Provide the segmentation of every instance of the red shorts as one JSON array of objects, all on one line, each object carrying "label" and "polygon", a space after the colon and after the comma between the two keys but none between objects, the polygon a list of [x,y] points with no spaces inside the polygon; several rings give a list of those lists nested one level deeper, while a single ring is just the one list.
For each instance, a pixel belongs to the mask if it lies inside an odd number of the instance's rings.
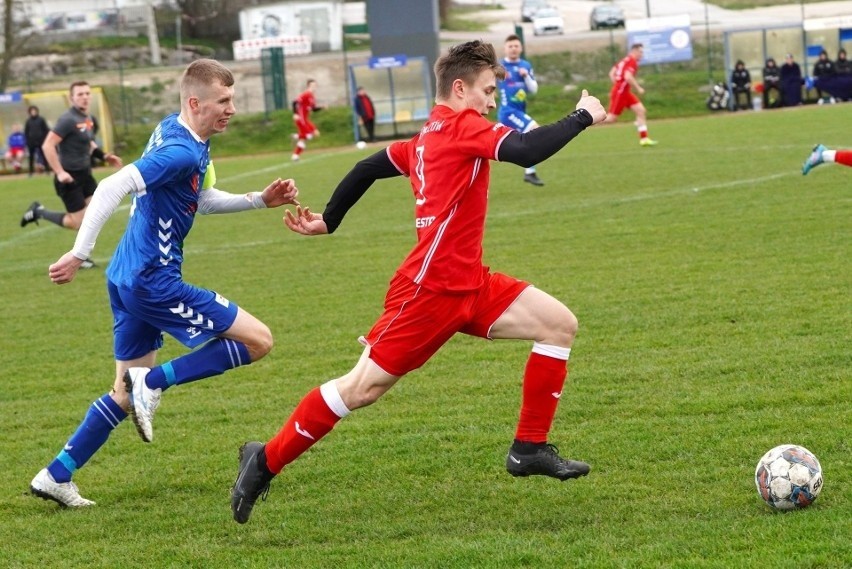
[{"label": "red shorts", "polygon": [[627,108],[629,108],[641,101],[628,89],[624,89],[619,94],[614,87],[610,94],[610,104],[608,114],[618,116]]},{"label": "red shorts", "polygon": [[444,344],[457,332],[488,339],[491,326],[514,302],[530,284],[503,274],[487,272],[485,281],[479,290],[465,293],[441,293],[430,291],[415,283],[409,278],[398,274],[392,279],[385,301],[384,312],[365,338],[370,347],[370,357],[378,366],[391,375],[400,376],[420,367]]},{"label": "red shorts", "polygon": [[298,132],[298,139],[307,139],[311,137],[316,133],[317,129],[315,125],[309,120],[304,121],[299,120],[295,121]]}]

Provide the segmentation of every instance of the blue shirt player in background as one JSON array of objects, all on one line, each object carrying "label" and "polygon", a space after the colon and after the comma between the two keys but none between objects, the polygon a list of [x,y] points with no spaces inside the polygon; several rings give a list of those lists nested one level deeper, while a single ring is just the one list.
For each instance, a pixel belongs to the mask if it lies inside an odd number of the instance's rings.
[{"label": "blue shirt player in background", "polygon": [[[531,64],[520,57],[523,49],[520,37],[514,34],[507,37],[504,44],[504,58],[500,61],[506,72],[505,78],[497,83],[500,99],[500,107],[498,113],[498,121],[503,124],[521,133],[525,133],[538,127],[538,123],[526,113],[526,103],[528,95],[534,95],[538,90],[538,84],[535,78]],[[544,185],[537,175],[535,165],[525,169],[524,181],[537,186]]]},{"label": "blue shirt player in background", "polygon": [[[82,497],[71,479],[75,471],[83,466],[106,441],[112,431],[130,414],[143,441],[153,441],[152,420],[162,392],[171,387],[214,376],[264,357],[272,348],[272,334],[266,325],[222,295],[185,283],[182,278],[183,245],[197,213],[226,213],[296,203],[297,188],[292,180],[276,179],[260,193],[230,194],[214,188],[215,174],[209,156],[210,136],[224,131],[236,110],[234,104],[234,80],[230,71],[216,60],[195,60],[185,70],[180,81],[181,113],[168,116],[156,127],[141,158],[100,182],[84,216],[73,248],[49,268],[50,279],[57,284],[69,283],[92,250],[101,228],[126,195],[133,195],[128,225],[106,272],[108,292],[114,319],[115,382],[111,391],[93,402],[75,433],[52,462],[35,476],[30,485],[32,493],[66,507],[94,506],[94,502]],[[154,368],[157,352],[163,343],[164,331],[194,351]]]}]

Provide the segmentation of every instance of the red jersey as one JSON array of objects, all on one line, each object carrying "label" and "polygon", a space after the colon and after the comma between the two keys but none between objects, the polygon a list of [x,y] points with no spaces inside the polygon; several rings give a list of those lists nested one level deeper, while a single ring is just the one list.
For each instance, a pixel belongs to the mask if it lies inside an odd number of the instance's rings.
[{"label": "red jersey", "polygon": [[630,90],[630,84],[624,79],[625,75],[628,71],[635,77],[638,72],[638,61],[629,54],[618,62],[615,67],[615,82],[611,92],[614,94],[619,94]]},{"label": "red jersey", "polygon": [[309,90],[306,90],[299,95],[296,99],[296,113],[298,116],[298,120],[306,123],[309,122],[309,115],[316,105],[316,101],[313,92]]},{"label": "red jersey", "polygon": [[415,199],[415,225],[418,242],[397,271],[431,291],[468,291],[478,289],[482,284],[487,269],[482,264],[482,250],[490,174],[489,160],[496,160],[500,144],[514,130],[501,124],[492,123],[471,108],[457,113],[445,105],[436,105],[419,133],[409,141],[392,143],[387,150],[389,159],[402,174],[409,177]]}]

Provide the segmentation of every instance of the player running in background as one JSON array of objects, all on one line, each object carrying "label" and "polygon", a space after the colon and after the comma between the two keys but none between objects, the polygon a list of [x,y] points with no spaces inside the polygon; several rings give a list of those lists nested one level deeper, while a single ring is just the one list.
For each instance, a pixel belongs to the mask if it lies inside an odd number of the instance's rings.
[{"label": "player running in background", "polygon": [[646,109],[643,104],[631,90],[631,86],[640,95],[644,94],[645,90],[637,81],[638,65],[643,55],[643,46],[640,42],[632,45],[628,54],[614,66],[610,69],[609,76],[613,84],[610,94],[610,104],[606,123],[615,123],[625,108],[633,111],[640,139],[640,146],[652,146],[658,143],[649,137],[646,121]]},{"label": "player running in background", "polygon": [[239,473],[232,491],[231,509],[237,523],[247,522],[257,498],[266,491],[273,477],[325,435],[351,411],[374,403],[406,374],[420,367],[457,332],[488,339],[518,339],[534,341],[523,377],[523,398],[515,439],[506,457],[506,469],[514,476],[544,475],[564,480],[586,475],[591,468],[586,463],[563,459],[547,439],[567,374],[567,362],[577,328],[577,319],[563,303],[529,283],[491,270],[482,263],[482,247],[492,159],[525,166],[538,163],[555,154],[586,128],[607,116],[598,99],[583,91],[575,110],[557,122],[523,134],[483,116],[495,108],[497,81],[504,73],[491,44],[474,41],[452,47],[435,65],[437,98],[430,116],[418,135],[407,141],[397,142],[355,165],[337,187],[322,215],[298,207],[295,217],[289,210],[284,220],[291,230],[308,236],[335,232],[347,212],[376,180],[403,175],[410,178],[415,207],[416,244],[391,281],[383,313],[362,341],[366,347],[352,371],[312,390],[301,401],[275,437],[265,444],[250,441],[240,448]]},{"label": "player running in background", "polygon": [[[117,155],[103,152],[96,144],[94,136],[95,121],[89,111],[91,100],[91,89],[87,81],[76,81],[68,88],[72,107],[58,118],[53,128],[48,134],[42,146],[43,156],[53,171],[55,191],[64,203],[66,212],[46,210],[38,201],[34,201],[25,212],[21,220],[21,227],[43,218],[61,227],[78,230],[97,185],[92,173],[92,156],[104,161],[115,167],[122,167],[122,161]],[[87,258],[81,267],[90,268],[95,264]]]},{"label": "player running in background", "polygon": [[[504,43],[504,57],[501,62],[505,70],[505,77],[498,82],[500,104],[497,121],[521,133],[529,132],[540,125],[526,113],[526,104],[528,96],[536,94],[538,90],[538,84],[535,78],[532,66],[528,61],[520,57],[523,49],[520,37],[514,34],[508,36]],[[525,169],[524,181],[537,186],[545,185],[537,175],[535,164]]]},{"label": "player running in background", "polygon": [[807,176],[810,170],[823,163],[836,163],[848,166],[852,166],[852,150],[847,149],[833,150],[829,149],[822,144],[818,144],[814,148],[808,158],[804,163],[802,167],[802,174]]},{"label": "player running in background", "polygon": [[[168,116],[156,127],[141,158],[100,182],[84,218],[73,248],[49,268],[49,277],[57,284],[69,283],[94,246],[98,233],[126,195],[133,195],[128,225],[106,272],[108,293],[114,317],[115,382],[112,391],[93,402],[82,422],[55,459],[31,481],[31,492],[66,507],[86,507],[95,503],[82,497],[71,478],[107,440],[111,432],[131,413],[139,434],[146,443],[153,439],[152,418],[165,389],[213,376],[264,357],[272,347],[272,336],[266,325],[218,293],[190,285],[182,280],[183,245],[197,213],[226,213],[296,203],[297,190],[292,180],[275,180],[260,193],[230,194],[212,187],[215,177],[209,158],[209,137],[224,131],[235,112],[232,73],[217,61],[201,58],[188,65],[180,81],[181,113]],[[164,330],[194,351],[153,368]]]},{"label": "player running in background", "polygon": [[316,80],[308,78],[306,88],[294,101],[294,113],[293,118],[297,131],[296,138],[297,138],[291,159],[293,161],[298,161],[302,153],[306,147],[307,141],[319,136],[320,132],[310,119],[311,112],[323,110],[325,106],[316,104],[315,93],[318,85]]}]

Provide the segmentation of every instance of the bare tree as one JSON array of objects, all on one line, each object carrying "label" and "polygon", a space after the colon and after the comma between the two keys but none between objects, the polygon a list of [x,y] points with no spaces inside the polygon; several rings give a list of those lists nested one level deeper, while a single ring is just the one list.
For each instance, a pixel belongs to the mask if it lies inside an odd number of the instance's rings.
[{"label": "bare tree", "polygon": [[0,55],[0,92],[5,92],[10,79],[10,70],[12,61],[20,54],[29,38],[28,30],[31,26],[24,9],[24,0],[3,0],[3,12],[2,16],[3,34],[3,51]]},{"label": "bare tree", "polygon": [[452,0],[439,0],[439,18],[442,24],[447,21],[449,14],[450,9],[452,5]]}]

